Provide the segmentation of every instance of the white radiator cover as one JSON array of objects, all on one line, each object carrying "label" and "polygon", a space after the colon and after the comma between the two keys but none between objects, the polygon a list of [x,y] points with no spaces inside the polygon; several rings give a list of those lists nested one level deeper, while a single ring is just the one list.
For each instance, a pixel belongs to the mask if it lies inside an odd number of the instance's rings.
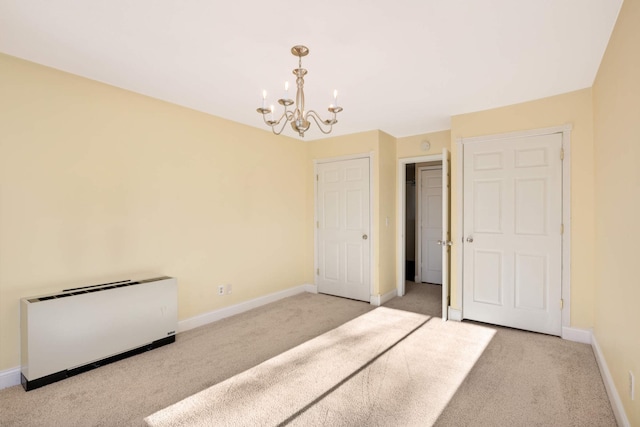
[{"label": "white radiator cover", "polygon": [[21,319],[21,363],[22,383],[25,390],[30,390],[128,355],[175,341],[177,325],[177,280],[169,276],[138,281],[126,281],[75,289],[52,294],[21,299],[20,313]]}]

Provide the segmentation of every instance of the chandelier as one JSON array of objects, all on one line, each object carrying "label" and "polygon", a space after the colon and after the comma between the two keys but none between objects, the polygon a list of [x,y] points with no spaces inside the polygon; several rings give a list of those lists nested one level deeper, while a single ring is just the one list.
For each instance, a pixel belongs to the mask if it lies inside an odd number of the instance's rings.
[{"label": "chandelier", "polygon": [[331,119],[323,120],[315,110],[305,110],[304,83],[304,77],[307,73],[306,69],[302,68],[301,61],[304,56],[308,55],[309,51],[307,47],[301,45],[297,45],[291,48],[291,53],[299,58],[298,68],[294,69],[293,73],[296,77],[297,90],[295,104],[293,100],[288,98],[288,82],[285,82],[285,97],[276,101],[284,107],[284,111],[280,117],[276,120],[274,118],[274,106],[266,107],[266,101],[267,93],[263,90],[262,107],[257,109],[258,113],[262,114],[264,122],[271,127],[274,134],[280,135],[287,123],[291,122],[291,127],[298,133],[300,137],[304,137],[304,133],[308,130],[311,124],[309,120],[312,119],[324,134],[329,134],[332,130],[333,125],[337,123],[336,115],[344,109],[337,105],[337,90],[334,91],[334,102],[328,107],[328,111],[332,114]]}]

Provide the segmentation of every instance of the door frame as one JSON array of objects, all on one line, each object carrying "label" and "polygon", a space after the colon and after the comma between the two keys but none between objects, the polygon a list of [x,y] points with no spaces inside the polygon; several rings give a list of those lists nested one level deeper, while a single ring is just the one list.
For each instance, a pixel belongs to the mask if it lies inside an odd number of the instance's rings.
[{"label": "door frame", "polygon": [[[405,271],[406,217],[406,164],[440,161],[446,161],[442,153],[438,154],[403,158],[398,159],[397,168],[397,233],[396,270],[397,274],[396,279],[396,290],[398,296],[404,296],[405,292]],[[443,321],[447,319],[447,313],[442,312]],[[443,283],[443,298],[445,287]]]},{"label": "door frame", "polygon": [[[415,234],[416,234],[415,239],[416,244],[415,253],[415,270],[414,281],[419,278],[422,283],[422,276],[421,272],[422,268],[422,243],[421,239],[422,235],[421,229],[416,225]],[[416,224],[419,219],[422,222],[421,196],[421,180],[416,179],[416,191],[417,195],[416,200]],[[417,167],[416,163],[416,178],[417,178],[420,172],[428,170],[440,170],[442,175],[442,164],[439,166],[425,166]]]},{"label": "door frame", "polygon": [[370,263],[370,303],[375,305],[376,299],[374,299],[374,281],[375,277],[374,272],[374,244],[377,237],[373,228],[374,190],[374,177],[373,172],[374,152],[365,153],[317,159],[313,160],[314,169],[313,174],[316,179],[314,179],[314,197],[313,201],[314,205],[314,221],[315,227],[313,227],[314,233],[314,284],[317,293],[318,285],[319,254],[318,247],[318,199],[318,164],[331,163],[349,160],[362,159],[369,159],[369,230],[370,248],[369,253]]},{"label": "door frame", "polygon": [[457,138],[456,143],[457,170],[456,177],[459,188],[456,199],[457,204],[456,215],[458,241],[461,245],[456,252],[457,270],[458,279],[455,284],[456,293],[460,312],[455,316],[464,319],[463,292],[463,283],[464,279],[463,270],[464,263],[463,251],[461,247],[464,243],[464,223],[463,219],[464,205],[464,143],[482,142],[553,134],[562,133],[562,148],[563,152],[562,171],[562,221],[564,228],[562,236],[562,259],[561,288],[562,306],[561,313],[562,339],[573,332],[570,330],[571,298],[571,185],[570,181],[571,173],[571,138],[572,124],[566,124],[559,126],[475,137],[463,138]]}]

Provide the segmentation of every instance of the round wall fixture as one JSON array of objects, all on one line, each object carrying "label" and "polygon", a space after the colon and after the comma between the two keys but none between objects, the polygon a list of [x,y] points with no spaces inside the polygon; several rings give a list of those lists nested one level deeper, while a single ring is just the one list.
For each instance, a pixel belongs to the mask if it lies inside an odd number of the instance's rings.
[{"label": "round wall fixture", "polygon": [[424,151],[428,151],[430,148],[430,142],[427,140],[423,140],[421,143],[421,150]]}]

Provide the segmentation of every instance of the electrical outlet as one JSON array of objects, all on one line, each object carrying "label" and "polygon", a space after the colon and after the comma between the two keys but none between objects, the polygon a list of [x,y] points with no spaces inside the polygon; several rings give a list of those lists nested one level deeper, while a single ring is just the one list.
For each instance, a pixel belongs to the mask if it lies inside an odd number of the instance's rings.
[{"label": "electrical outlet", "polygon": [[224,295],[225,293],[225,289],[224,285],[219,285],[218,288],[218,293],[219,297],[220,295]]},{"label": "electrical outlet", "polygon": [[232,286],[231,284],[227,284],[226,286],[227,294],[231,294],[232,292]]},{"label": "electrical outlet", "polygon": [[635,382],[634,375],[632,371],[629,371],[629,395],[632,401],[633,399],[634,401],[635,387]]}]

